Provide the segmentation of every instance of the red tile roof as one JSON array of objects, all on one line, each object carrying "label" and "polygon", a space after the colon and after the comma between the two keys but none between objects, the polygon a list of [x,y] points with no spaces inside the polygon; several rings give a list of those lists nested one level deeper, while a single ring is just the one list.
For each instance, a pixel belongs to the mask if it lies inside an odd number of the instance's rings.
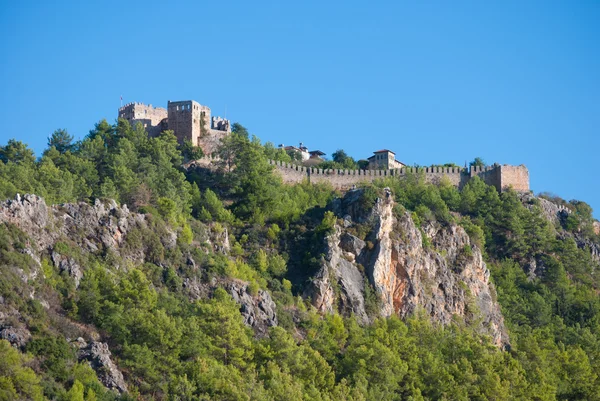
[{"label": "red tile roof", "polygon": [[386,153],[388,152],[394,154],[396,153],[390,150],[384,149],[381,150],[379,150],[372,153]]}]

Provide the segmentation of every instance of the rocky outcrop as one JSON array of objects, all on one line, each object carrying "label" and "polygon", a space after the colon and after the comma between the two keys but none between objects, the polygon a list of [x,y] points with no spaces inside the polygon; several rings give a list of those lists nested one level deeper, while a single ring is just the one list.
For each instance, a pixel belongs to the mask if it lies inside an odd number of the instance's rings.
[{"label": "rocky outcrop", "polygon": [[[489,280],[490,274],[478,248],[471,243],[468,236],[462,227],[455,225],[443,227],[438,224],[430,224],[424,227],[422,234],[407,213],[406,213],[399,218],[396,229],[405,236],[392,242],[391,257],[391,270],[385,266],[381,266],[386,278],[379,283],[382,292],[388,294],[386,311],[406,316],[421,307],[436,321],[446,324],[450,323],[455,315],[462,317],[467,321],[481,320],[483,331],[489,334],[497,345],[508,344],[508,338],[500,308],[495,299],[495,290]],[[431,245],[428,249],[424,247],[423,234]]]},{"label": "rocky outcrop", "polygon": [[220,287],[224,288],[240,306],[240,310],[244,323],[253,329],[257,337],[263,337],[267,335],[270,327],[279,325],[276,312],[276,305],[268,291],[261,290],[255,295],[250,294],[247,282],[235,279],[218,279],[214,278],[209,282],[202,282],[198,277],[184,278],[183,287],[191,300],[197,300],[211,297],[215,290]]},{"label": "rocky outcrop", "polygon": [[346,315],[351,313],[364,323],[369,321],[365,308],[364,294],[365,288],[365,278],[355,263],[356,258],[360,255],[365,246],[363,241],[347,233],[342,234],[342,229],[336,225],[334,233],[327,237],[321,269],[312,281],[312,286],[308,287],[305,296],[309,297],[318,311],[322,313],[331,313],[341,309]]},{"label": "rocky outcrop", "polygon": [[569,209],[563,205],[560,205],[542,197],[537,197],[530,193],[519,193],[520,198],[524,205],[531,210],[538,208],[544,218],[554,225],[560,224],[571,213]]},{"label": "rocky outcrop", "polygon": [[6,303],[4,298],[0,295],[0,339],[6,340],[13,346],[17,348],[23,349],[27,343],[31,338],[31,333],[26,327],[26,326],[19,311],[10,305]]},{"label": "rocky outcrop", "polygon": [[78,355],[79,359],[87,361],[96,372],[99,379],[102,384],[109,389],[118,391],[120,393],[128,392],[128,389],[121,372],[114,363],[111,358],[111,353],[107,344],[105,343],[93,341],[86,343],[82,338],[78,338],[74,344],[79,348]]},{"label": "rocky outcrop", "polygon": [[583,235],[578,233],[574,234],[569,233],[565,232],[560,236],[561,238],[572,237],[575,241],[578,248],[589,251],[592,257],[592,260],[600,265],[600,244]]},{"label": "rocky outcrop", "polygon": [[99,247],[103,247],[116,250],[123,240],[129,230],[137,224],[145,225],[145,215],[130,212],[125,204],[120,208],[114,200],[101,201],[97,199],[93,206],[83,202],[53,206],[47,206],[43,199],[36,195],[17,196],[14,200],[8,200],[0,203],[0,222],[12,223],[28,235],[32,242],[30,246],[39,251],[47,249],[61,237],[76,241],[78,246],[85,251],[92,252],[98,251]]},{"label": "rocky outcrop", "polygon": [[4,326],[0,323],[0,338],[8,341],[12,345],[17,348],[23,349],[27,343],[31,338],[31,333],[24,327],[16,327],[9,325]]},{"label": "rocky outcrop", "polygon": [[[481,252],[470,240],[463,228],[457,225],[428,224],[421,229],[415,226],[410,214],[406,212],[398,216],[393,213],[394,200],[388,191],[369,208],[365,209],[360,190],[351,191],[342,199],[334,202],[333,209],[338,216],[343,218],[344,224],[336,226],[331,234],[327,236],[321,267],[305,294],[321,312],[339,311],[347,315],[354,314],[363,321],[368,321],[365,303],[366,285],[371,285],[377,294],[379,303],[378,315],[384,316],[397,315],[404,318],[419,309],[425,310],[434,321],[448,325],[457,315],[468,321],[481,321],[481,330],[490,335],[498,347],[508,343],[508,338],[499,306],[495,299],[495,291],[489,280],[490,274],[482,258]],[[370,226],[370,231],[364,241],[348,232],[356,225]]]},{"label": "rocky outcrop", "polygon": [[[541,197],[536,197],[529,193],[522,193],[520,197],[525,206],[532,210],[537,205],[542,214],[550,223],[559,228],[556,236],[560,239],[572,238],[580,249],[587,249],[591,254],[592,258],[595,262],[600,263],[600,244],[579,233],[573,233],[562,229],[558,226],[563,224],[572,211],[568,208]],[[528,265],[528,272],[531,277],[539,276],[543,270],[543,265],[540,269],[540,261],[532,260]],[[594,221],[592,224],[592,229],[596,235],[600,235],[600,222]]]},{"label": "rocky outcrop", "polygon": [[269,327],[277,326],[276,306],[269,293],[263,290],[259,290],[256,296],[252,296],[248,291],[248,283],[233,281],[225,285],[225,287],[232,297],[240,306],[240,310],[245,324],[253,328],[258,337],[263,337],[267,335]]},{"label": "rocky outcrop", "polygon": [[80,282],[83,277],[83,272],[79,264],[72,258],[64,257],[57,253],[58,252],[52,251],[51,258],[53,263],[61,272],[65,271],[73,280],[77,289]]}]

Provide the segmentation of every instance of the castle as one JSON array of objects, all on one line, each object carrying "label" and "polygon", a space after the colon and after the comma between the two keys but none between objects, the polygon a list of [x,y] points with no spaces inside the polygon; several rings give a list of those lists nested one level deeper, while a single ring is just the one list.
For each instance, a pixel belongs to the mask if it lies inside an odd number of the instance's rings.
[{"label": "castle", "polygon": [[[469,168],[449,167],[430,167],[419,169],[409,167],[395,159],[395,153],[386,149],[376,151],[369,159],[368,170],[320,169],[312,164],[322,161],[323,152],[317,151],[310,152],[301,143],[299,148],[279,146],[285,149],[297,151],[301,154],[304,166],[269,160],[286,183],[297,183],[307,180],[312,183],[329,182],[335,189],[346,190],[352,188],[357,184],[387,177],[403,177],[407,174],[421,172],[428,182],[437,183],[444,179],[461,189],[471,177],[478,176],[485,182],[501,191],[511,188],[521,192],[529,192],[529,172],[525,166],[496,165],[483,167],[473,166]],[[130,103],[119,108],[119,117],[127,120],[132,124],[141,123],[150,136],[157,136],[163,131],[172,129],[179,142],[190,140],[193,145],[201,147],[205,155],[212,156],[217,150],[222,139],[232,131],[230,121],[219,117],[211,117],[211,109],[192,100],[174,102],[168,101],[167,109],[139,103]]]},{"label": "castle", "polygon": [[156,136],[166,130],[172,130],[179,141],[190,140],[193,145],[201,147],[205,155],[212,155],[217,149],[222,138],[231,133],[231,125],[229,120],[219,117],[211,117],[211,109],[193,100],[168,102],[167,109],[135,102],[127,104],[119,108],[118,117],[129,121],[133,125],[138,122],[142,124],[150,136]]}]

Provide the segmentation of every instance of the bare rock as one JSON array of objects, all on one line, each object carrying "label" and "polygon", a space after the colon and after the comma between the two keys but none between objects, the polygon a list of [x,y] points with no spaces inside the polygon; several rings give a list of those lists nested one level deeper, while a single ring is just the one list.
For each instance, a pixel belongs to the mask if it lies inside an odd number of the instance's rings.
[{"label": "bare rock", "polygon": [[23,349],[27,343],[31,338],[31,333],[24,327],[5,326],[5,327],[0,326],[0,338],[8,341],[12,345],[17,348]]},{"label": "bare rock", "polygon": [[93,341],[86,345],[83,339],[77,339],[77,345],[79,349],[78,355],[80,360],[86,360],[96,372],[100,381],[107,388],[123,393],[128,391],[128,389],[121,372],[111,359],[111,354],[107,344]]},{"label": "bare rock", "polygon": [[[430,316],[432,320],[445,324],[451,323],[455,315],[463,317],[467,322],[481,322],[481,331],[490,335],[494,343],[500,346],[508,344],[508,338],[500,308],[495,298],[495,290],[489,280],[490,274],[482,258],[481,251],[472,243],[462,227],[455,225],[428,224],[421,229],[416,227],[408,212],[397,218],[392,213],[394,204],[391,192],[387,191],[382,198],[377,198],[369,211],[361,204],[361,190],[349,191],[343,199],[334,202],[333,207],[340,216],[350,214],[353,221],[367,223],[373,227],[368,237],[369,245],[345,231],[346,227],[336,225],[334,232],[326,238],[321,268],[312,280],[304,294],[321,313],[337,311],[346,315],[353,314],[363,321],[368,321],[370,317],[365,313],[365,281],[370,282],[378,295],[380,303],[379,316],[397,315],[404,318],[422,307]],[[423,234],[433,246],[424,247]]]},{"label": "bare rock", "polygon": [[[356,265],[352,263],[364,247],[364,241],[347,233],[341,234],[341,229],[336,226],[334,232],[326,240],[324,256],[322,260],[322,267],[312,280],[311,285],[307,287],[304,296],[309,298],[318,311],[322,313],[332,313],[337,310],[344,315],[348,316],[354,314],[361,322],[366,323],[369,319],[365,310],[364,297],[364,287],[365,279]],[[347,253],[353,256],[348,258]],[[339,293],[335,290],[339,288]]]},{"label": "bare rock", "polygon": [[61,272],[66,271],[69,276],[73,279],[75,284],[75,288],[78,288],[81,280],[83,277],[83,272],[79,264],[72,259],[68,257],[64,257],[57,253],[58,252],[52,251],[51,258],[53,263]]},{"label": "bare rock", "polygon": [[243,282],[231,282],[225,286],[227,290],[233,298],[240,306],[240,311],[243,317],[245,324],[253,328],[258,337],[262,337],[267,335],[269,327],[276,326],[278,324],[276,312],[276,306],[270,295],[267,291],[259,290],[257,296],[252,296],[248,291],[248,284]]},{"label": "bare rock", "polygon": [[196,277],[191,277],[193,278],[186,277],[183,282],[183,286],[184,290],[187,294],[191,300],[195,301],[200,299],[207,298],[211,290],[210,285],[202,282]]},{"label": "bare rock", "polygon": [[594,241],[580,234],[574,234],[573,237],[577,245],[580,249],[588,250],[591,254],[593,261],[600,264],[600,243]]},{"label": "bare rock", "polygon": [[340,237],[339,245],[341,249],[347,252],[353,254],[356,258],[360,255],[362,251],[365,247],[365,242],[359,238],[355,236],[348,233],[343,233]]},{"label": "bare rock", "polygon": [[226,254],[229,253],[231,248],[229,238],[228,231],[226,227],[220,231],[216,231],[213,229],[210,230],[210,237],[208,240],[209,243],[211,243],[215,252]]},{"label": "bare rock", "polygon": [[562,222],[571,212],[568,208],[563,205],[557,204],[547,199],[541,197],[537,197],[528,192],[518,193],[521,200],[526,207],[531,210],[538,207],[545,219],[554,225]]},{"label": "bare rock", "polygon": [[58,235],[52,227],[54,222],[52,212],[47,206],[42,198],[36,195],[27,195],[21,196],[17,194],[14,200],[7,200],[0,203],[0,222],[5,222],[13,224],[28,234],[31,239],[38,250],[45,249],[58,238]]},{"label": "bare rock", "polygon": [[[39,253],[51,247],[59,238],[67,238],[75,242],[78,247],[87,252],[97,252],[103,248],[111,249],[117,253],[127,234],[133,227],[146,225],[145,215],[130,212],[126,205],[119,207],[114,200],[101,201],[97,199],[93,205],[81,202],[51,206],[47,206],[43,198],[35,195],[18,196],[14,199],[0,202],[0,221],[13,224],[24,232],[32,241],[27,247],[29,255],[39,264]],[[74,275],[79,277],[78,268],[70,261],[58,262],[65,263],[64,268]],[[165,240],[167,248],[176,243],[176,233]]]}]

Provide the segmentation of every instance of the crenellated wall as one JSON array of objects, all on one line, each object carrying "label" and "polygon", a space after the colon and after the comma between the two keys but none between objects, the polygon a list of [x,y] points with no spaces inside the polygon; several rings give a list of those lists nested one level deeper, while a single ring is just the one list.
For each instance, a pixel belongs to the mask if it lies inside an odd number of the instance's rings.
[{"label": "crenellated wall", "polygon": [[[365,182],[372,182],[378,179],[388,177],[402,177],[409,173],[415,173],[419,170],[414,167],[386,170],[355,170],[333,169],[324,170],[271,160],[269,163],[274,166],[285,182],[290,183],[297,183],[307,180],[312,183],[328,182],[336,189],[345,190],[350,189],[355,185]],[[444,177],[457,187],[462,188],[471,177],[478,176],[489,185],[493,185],[500,191],[511,187],[518,191],[529,191],[529,175],[526,166],[496,165],[492,166],[464,168],[454,167],[427,167],[422,169],[426,180],[437,185]]]},{"label": "crenellated wall", "polygon": [[142,124],[150,136],[156,136],[168,127],[166,121],[168,114],[167,109],[162,108],[135,102],[124,105],[119,110],[118,117],[128,120],[132,126],[139,122]]}]

